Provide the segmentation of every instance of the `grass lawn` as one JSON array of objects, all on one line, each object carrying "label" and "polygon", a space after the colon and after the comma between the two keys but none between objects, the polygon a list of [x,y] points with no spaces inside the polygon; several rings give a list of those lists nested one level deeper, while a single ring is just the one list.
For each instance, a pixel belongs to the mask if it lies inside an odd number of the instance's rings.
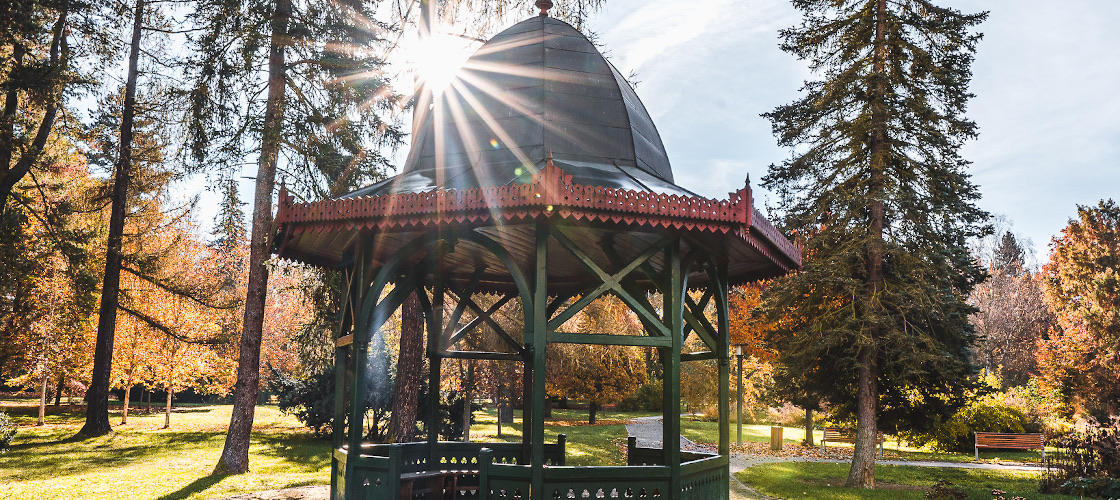
[{"label": "grass lawn", "polygon": [[[924,460],[954,462],[974,462],[974,453],[935,452],[928,449],[915,448],[904,443],[900,444],[889,435],[884,435],[886,459],[901,460]],[[1042,459],[1039,451],[1023,450],[982,450],[980,454],[981,462],[990,463],[1038,463]],[[718,422],[693,421],[682,417],[681,425],[682,435],[698,443],[718,444]],[[743,442],[770,442],[770,425],[743,424]],[[783,444],[799,444],[805,439],[804,427],[783,427]],[[814,429],[814,442],[819,446],[824,430]],[[733,444],[736,439],[736,424],[730,423],[730,437]],[[827,447],[853,447],[848,443],[830,443]]]},{"label": "grass lawn", "polygon": [[[250,449],[250,473],[233,476],[212,476],[211,472],[220,455],[232,407],[228,405],[181,408],[171,414],[171,429],[163,429],[164,413],[130,414],[128,426],[115,426],[113,434],[82,440],[72,438],[84,422],[84,413],[62,410],[48,415],[46,426],[35,427],[37,407],[8,399],[0,403],[0,410],[7,412],[21,425],[9,452],[0,455],[0,499],[94,498],[99,499],[159,499],[216,498],[250,492],[329,482],[329,442],[312,438],[295,418],[282,414],[273,406],[258,406]],[[120,412],[110,412],[113,424],[120,422]]]},{"label": "grass lawn", "polygon": [[[586,423],[586,413],[572,410],[554,410],[553,419],[545,424],[545,442],[555,443],[558,434],[566,434],[566,455],[567,465],[584,466],[626,465],[625,449],[627,434],[624,424],[594,425],[571,425]],[[520,442],[522,434],[522,419],[520,411],[515,411],[513,424],[502,424],[503,439],[497,439],[497,423],[496,410],[490,409],[475,413],[476,422],[471,427],[471,441],[495,441]],[[599,417],[605,422],[627,420],[641,414],[628,414],[613,412],[601,412]]]},{"label": "grass lawn", "polygon": [[[130,413],[128,426],[119,426],[120,412],[109,412],[115,432],[103,437],[80,440],[73,437],[85,421],[82,407],[49,407],[46,426],[36,427],[37,400],[8,398],[0,401],[0,410],[9,414],[20,426],[10,451],[0,454],[0,498],[7,500],[38,499],[210,499],[295,486],[330,483],[330,441],[315,439],[295,418],[279,412],[275,406],[257,406],[250,450],[250,473],[233,476],[215,476],[210,474],[220,455],[232,407],[228,405],[208,406],[176,406],[169,429],[161,429],[165,418],[161,410],[150,414]],[[555,442],[557,434],[566,433],[568,465],[624,465],[626,432],[623,424],[585,426],[586,412],[558,409],[546,427],[546,441]],[[472,440],[496,441],[496,413],[492,410],[476,413],[477,422],[472,428]],[[521,441],[521,419],[518,411],[513,425],[503,425],[503,441]],[[604,422],[630,419],[632,415],[613,412],[601,412]]]},{"label": "grass lawn", "polygon": [[849,489],[842,486],[849,470],[848,464],[786,462],[758,465],[736,474],[738,480],[751,485],[763,494],[787,499],[804,498],[816,499],[821,498],[844,500],[883,499],[924,499],[925,492],[939,480],[950,480],[955,487],[967,493],[969,499],[992,499],[991,490],[996,488],[1006,492],[1005,498],[1017,496],[1032,499],[1067,499],[1076,497],[1038,493],[1037,474],[971,469],[958,469],[878,465],[875,470],[876,490]]}]

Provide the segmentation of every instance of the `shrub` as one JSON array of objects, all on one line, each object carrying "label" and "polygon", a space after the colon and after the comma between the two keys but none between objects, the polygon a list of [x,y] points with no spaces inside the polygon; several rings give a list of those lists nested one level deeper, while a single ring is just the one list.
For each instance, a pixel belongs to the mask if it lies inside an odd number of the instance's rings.
[{"label": "shrub", "polygon": [[641,386],[631,394],[618,403],[616,407],[619,411],[643,411],[660,412],[663,408],[663,398],[661,382],[656,380]]},{"label": "shrub", "polygon": [[1120,449],[1120,422],[1114,421],[1110,427],[1096,426],[1086,431],[1066,434],[1052,437],[1047,443],[1057,449],[1047,454],[1046,468],[1041,485],[1042,491],[1049,492],[1057,491],[1081,495],[1120,498]]},{"label": "shrub", "polygon": [[975,432],[1023,433],[1030,422],[1022,411],[996,402],[980,401],[968,405],[961,409],[947,421],[935,424],[930,432],[911,435],[910,440],[918,446],[929,445],[940,451],[967,452],[972,450]]},{"label": "shrub", "polygon": [[[787,402],[777,407],[771,407],[766,409],[766,419],[769,423],[792,427],[803,427],[805,424],[805,410]],[[819,413],[814,415],[820,415]]]},{"label": "shrub", "polygon": [[17,427],[13,420],[5,413],[0,412],[0,452],[4,452],[8,450],[11,443],[16,433]]},{"label": "shrub", "polygon": [[329,437],[332,432],[331,424],[334,411],[334,376],[333,369],[326,369],[312,374],[304,379],[295,378],[270,367],[270,374],[268,391],[277,395],[279,409],[284,412],[295,415],[299,421],[308,427],[319,437]]},{"label": "shrub", "polygon": [[1059,492],[1064,494],[1095,498],[1120,499],[1120,480],[1108,477],[1098,477],[1094,478],[1075,478],[1063,483],[1059,489]]}]

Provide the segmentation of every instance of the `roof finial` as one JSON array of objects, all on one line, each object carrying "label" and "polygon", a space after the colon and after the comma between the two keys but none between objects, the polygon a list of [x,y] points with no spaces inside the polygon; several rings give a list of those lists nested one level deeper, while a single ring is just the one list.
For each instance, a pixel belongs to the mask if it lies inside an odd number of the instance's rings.
[{"label": "roof finial", "polygon": [[548,10],[553,7],[553,2],[550,0],[537,0],[535,4],[540,10],[540,16],[544,17],[548,17]]}]

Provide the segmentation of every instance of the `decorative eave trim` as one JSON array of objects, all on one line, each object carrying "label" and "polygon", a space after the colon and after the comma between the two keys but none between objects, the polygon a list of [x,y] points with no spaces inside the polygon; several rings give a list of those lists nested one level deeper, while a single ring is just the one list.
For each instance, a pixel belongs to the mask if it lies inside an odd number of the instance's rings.
[{"label": "decorative eave trim", "polygon": [[577,184],[548,158],[544,169],[533,175],[529,183],[466,189],[438,189],[426,192],[371,196],[298,203],[282,187],[275,223],[290,234],[379,229],[426,229],[454,224],[485,223],[493,219],[503,221],[520,221],[551,217],[653,227],[668,227],[693,231],[734,234],[787,271],[800,267],[800,251],[754,209],[750,185],[729,194],[729,200],[719,200],[695,196],[666,195],[646,191]]},{"label": "decorative eave trim", "polygon": [[529,183],[467,189],[438,189],[426,192],[372,196],[298,203],[282,188],[276,220],[276,224],[289,225],[294,233],[329,231],[337,229],[414,227],[484,221],[492,219],[517,220],[542,216],[581,219],[727,233],[752,223],[752,200],[749,185],[731,194],[728,200],[661,194],[645,191],[610,188],[573,183],[572,177],[554,165],[550,158],[542,170],[533,176]]}]

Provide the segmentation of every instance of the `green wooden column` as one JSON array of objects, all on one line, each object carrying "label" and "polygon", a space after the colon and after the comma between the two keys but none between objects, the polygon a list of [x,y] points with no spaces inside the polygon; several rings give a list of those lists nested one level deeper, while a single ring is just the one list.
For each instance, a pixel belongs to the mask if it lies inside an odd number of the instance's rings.
[{"label": "green wooden column", "polygon": [[525,367],[532,370],[532,402],[525,402],[526,411],[523,422],[523,432],[528,431],[531,450],[531,481],[530,496],[532,500],[545,500],[545,492],[543,487],[544,445],[544,424],[543,417],[545,401],[546,371],[547,306],[548,302],[547,283],[548,248],[549,234],[547,225],[538,223],[536,227],[535,256],[535,274],[533,282],[532,303],[528,305],[532,310],[531,342],[528,346],[533,364]]},{"label": "green wooden column", "polygon": [[[435,268],[432,299],[429,310],[426,314],[425,322],[427,333],[427,353],[429,360],[429,373],[428,414],[426,418],[429,463],[430,468],[438,468],[436,444],[439,439],[438,429],[440,420],[439,404],[440,400],[440,376],[442,367],[441,344],[443,325],[444,293],[442,275],[443,270],[441,264],[443,252],[441,247],[437,252],[440,257],[434,264]],[[421,294],[425,293],[422,283],[418,283],[416,293]]]},{"label": "green wooden column", "polygon": [[665,323],[672,341],[670,348],[661,348],[664,374],[663,387],[664,414],[663,421],[663,445],[665,456],[665,464],[671,468],[670,491],[662,494],[669,499],[676,499],[681,497],[680,438],[680,361],[684,327],[683,310],[683,294],[682,255],[679,237],[673,239],[666,251],[666,271],[667,286],[663,288],[666,292],[663,301]]},{"label": "green wooden column", "polygon": [[355,304],[357,317],[354,323],[353,334],[349,349],[351,356],[351,370],[350,385],[348,393],[349,401],[348,416],[346,425],[348,452],[343,491],[347,499],[357,498],[355,489],[356,481],[356,470],[354,464],[360,454],[360,449],[364,436],[364,421],[366,390],[365,380],[368,369],[368,351],[371,334],[370,329],[377,320],[368,302],[378,299],[373,295],[381,290],[372,290],[365,276],[372,270],[366,270],[370,249],[369,245],[363,242],[356,269],[360,269],[360,279],[357,285],[360,291],[360,304]]},{"label": "green wooden column", "polygon": [[[346,435],[343,423],[346,419],[348,387],[348,356],[353,345],[339,341],[344,337],[354,332],[355,312],[360,306],[366,278],[365,273],[369,248],[368,244],[359,244],[351,267],[344,272],[347,285],[347,295],[341,311],[334,358],[335,383],[334,410],[332,430],[332,453],[343,445]],[[337,461],[332,458],[331,491],[337,492],[339,473],[346,474],[345,470],[339,471]]]},{"label": "green wooden column", "polygon": [[[729,388],[730,365],[729,338],[729,309],[728,296],[729,292],[728,281],[728,266],[724,264],[717,264],[714,268],[715,279],[711,280],[709,287],[715,287],[714,296],[716,300],[717,322],[717,339],[718,379],[719,423],[719,454],[729,459],[730,455],[729,445],[730,441],[729,414],[730,397]],[[729,476],[725,475],[720,490],[723,494],[722,499],[729,500]]]}]

